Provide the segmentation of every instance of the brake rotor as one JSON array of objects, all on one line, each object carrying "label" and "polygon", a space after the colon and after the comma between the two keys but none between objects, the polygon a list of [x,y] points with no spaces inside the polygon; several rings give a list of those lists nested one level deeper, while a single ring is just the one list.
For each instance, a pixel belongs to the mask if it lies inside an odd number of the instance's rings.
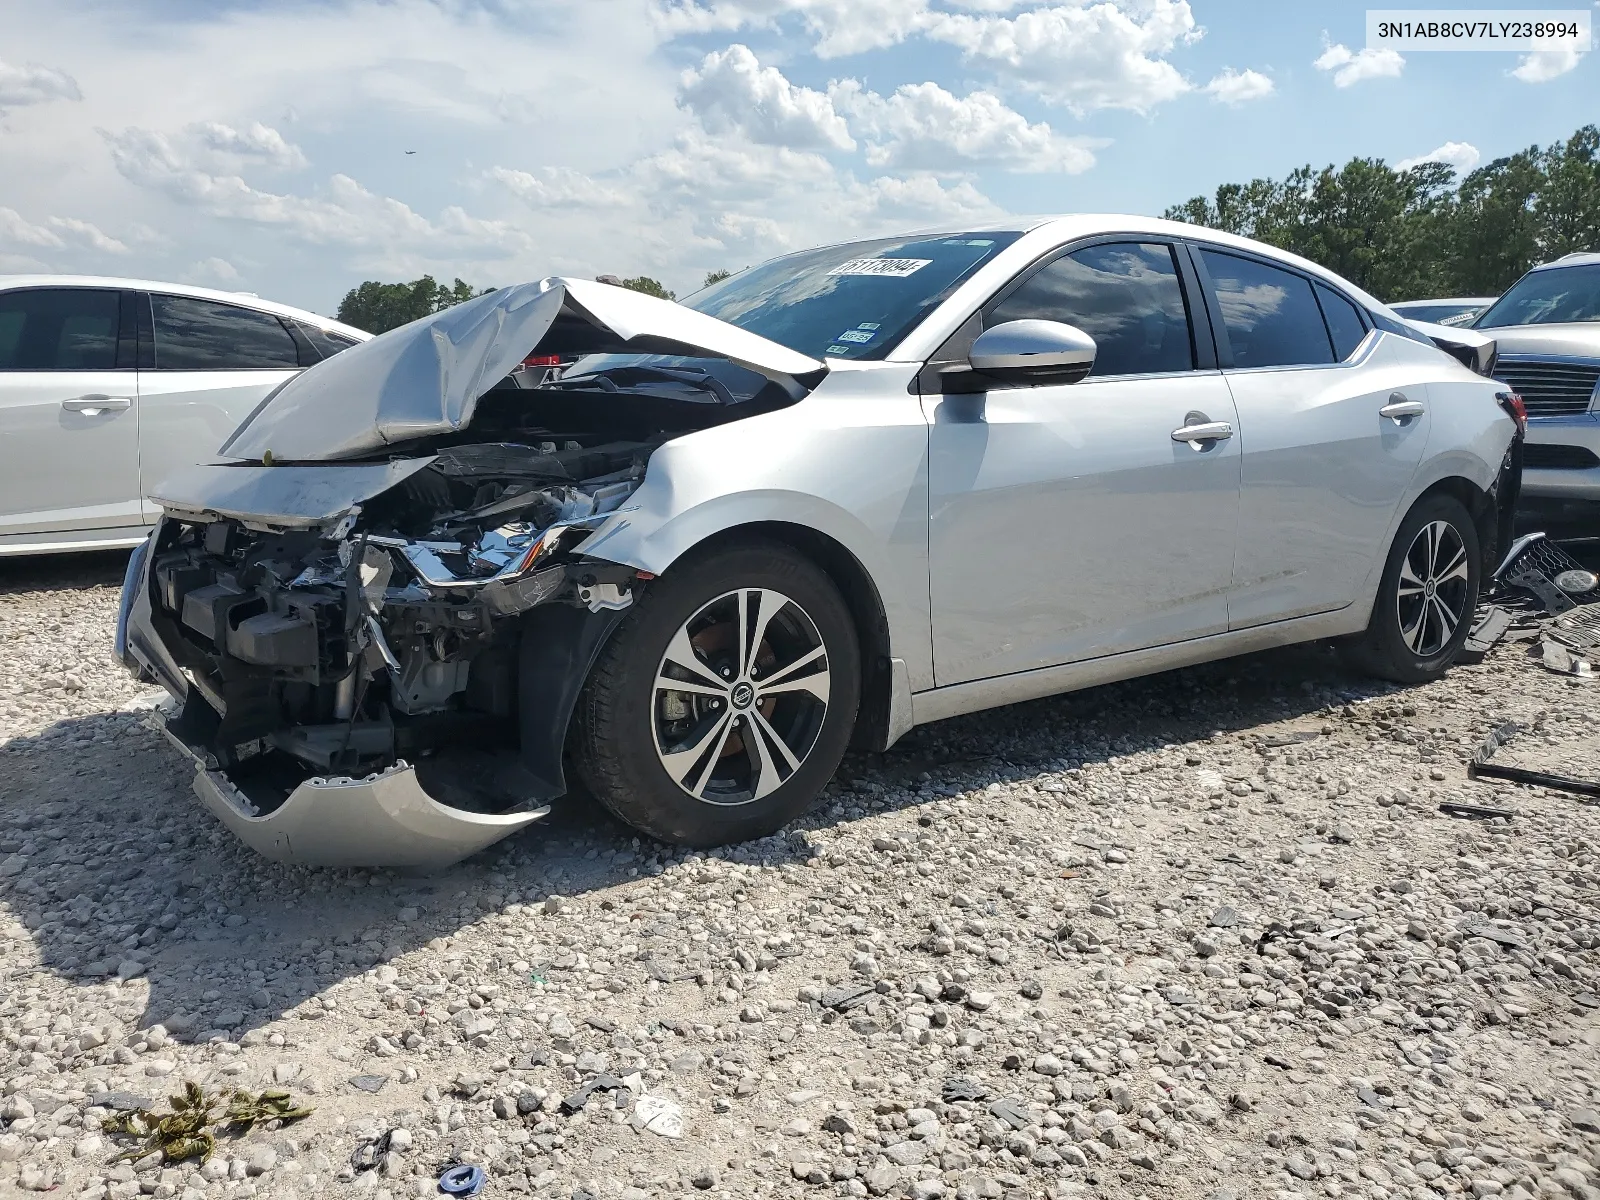
[{"label": "brake rotor", "polygon": [[[737,662],[737,629],[733,622],[719,621],[690,636],[691,644],[707,664],[720,675],[725,667],[731,669]],[[755,663],[763,676],[775,665],[776,657],[767,640],[763,639],[756,650]],[[730,733],[719,758],[725,759],[745,752],[741,726],[737,726]],[[776,705],[776,697],[769,696],[762,699],[755,707],[765,719],[770,720]]]}]

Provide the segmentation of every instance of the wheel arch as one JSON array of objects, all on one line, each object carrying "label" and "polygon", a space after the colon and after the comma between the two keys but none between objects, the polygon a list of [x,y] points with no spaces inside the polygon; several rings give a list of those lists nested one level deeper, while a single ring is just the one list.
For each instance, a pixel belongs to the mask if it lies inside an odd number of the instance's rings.
[{"label": "wheel arch", "polygon": [[853,749],[883,749],[905,730],[897,728],[896,710],[904,700],[896,693],[903,690],[908,701],[909,688],[898,688],[887,612],[879,589],[869,570],[849,548],[832,536],[809,526],[782,520],[761,520],[727,527],[705,537],[684,553],[698,553],[739,543],[764,542],[780,544],[807,559],[824,571],[839,590],[849,610],[858,637],[862,665],[861,698],[851,744]]},{"label": "wheel arch", "polygon": [[1435,496],[1446,495],[1460,502],[1472,518],[1479,542],[1481,577],[1487,578],[1498,564],[1497,549],[1499,538],[1500,515],[1494,494],[1485,490],[1472,480],[1460,475],[1449,475],[1435,481],[1419,494],[1406,511],[1406,516],[1420,504]]}]

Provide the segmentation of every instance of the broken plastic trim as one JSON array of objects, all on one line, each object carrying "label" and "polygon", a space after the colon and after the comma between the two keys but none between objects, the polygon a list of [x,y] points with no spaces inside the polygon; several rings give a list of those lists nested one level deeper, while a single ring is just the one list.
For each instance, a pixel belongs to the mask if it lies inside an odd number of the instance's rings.
[{"label": "broken plastic trim", "polygon": [[241,840],[267,858],[286,864],[322,867],[384,867],[430,869],[446,867],[549,815],[550,805],[505,814],[486,814],[451,808],[433,799],[421,788],[414,767],[404,762],[362,778],[316,776],[298,785],[275,811],[262,815],[222,771],[213,769],[183,741],[168,730],[169,740],[198,766],[193,787],[200,801]]}]

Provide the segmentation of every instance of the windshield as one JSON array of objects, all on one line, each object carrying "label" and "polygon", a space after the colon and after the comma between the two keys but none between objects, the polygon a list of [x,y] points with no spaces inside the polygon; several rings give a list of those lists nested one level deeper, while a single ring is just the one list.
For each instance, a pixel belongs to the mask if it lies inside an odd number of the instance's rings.
[{"label": "windshield", "polygon": [[788,255],[740,272],[685,299],[684,305],[816,358],[879,359],[974,270],[1020,236],[1018,232],[985,232],[859,241]]},{"label": "windshield", "polygon": [[1476,328],[1488,328],[1552,323],[1600,321],[1600,263],[1535,270],[1524,276],[1516,283],[1474,323]]}]

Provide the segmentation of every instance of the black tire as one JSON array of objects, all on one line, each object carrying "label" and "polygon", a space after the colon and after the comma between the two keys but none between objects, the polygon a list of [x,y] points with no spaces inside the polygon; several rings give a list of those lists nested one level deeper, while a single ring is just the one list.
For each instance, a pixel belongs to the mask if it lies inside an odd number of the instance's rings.
[{"label": "black tire", "polygon": [[[860,650],[849,610],[830,578],[811,561],[780,544],[750,541],[687,556],[641,593],[598,658],[578,703],[571,751],[580,780],[611,813],[647,835],[672,844],[706,848],[769,835],[808,809],[836,770],[851,736],[860,699]],[[746,655],[760,689],[739,690],[738,632],[760,625],[769,633]],[[719,676],[728,669],[725,698],[661,688],[660,681]],[[690,648],[698,660],[687,668],[668,656],[669,646]],[[668,759],[686,782],[680,784],[668,770]]]},{"label": "black tire", "polygon": [[[1402,523],[1388,555],[1367,631],[1345,643],[1346,657],[1354,667],[1377,677],[1404,684],[1421,684],[1440,677],[1455,659],[1470,631],[1480,589],[1481,561],[1477,530],[1465,506],[1449,495],[1435,495],[1418,502]],[[1458,552],[1465,555],[1465,573],[1461,578],[1449,571]],[[1437,552],[1423,537],[1424,531],[1442,531]],[[1443,582],[1428,579],[1430,554],[1436,559],[1434,573],[1446,577]],[[1456,617],[1453,626],[1445,615]]]}]

